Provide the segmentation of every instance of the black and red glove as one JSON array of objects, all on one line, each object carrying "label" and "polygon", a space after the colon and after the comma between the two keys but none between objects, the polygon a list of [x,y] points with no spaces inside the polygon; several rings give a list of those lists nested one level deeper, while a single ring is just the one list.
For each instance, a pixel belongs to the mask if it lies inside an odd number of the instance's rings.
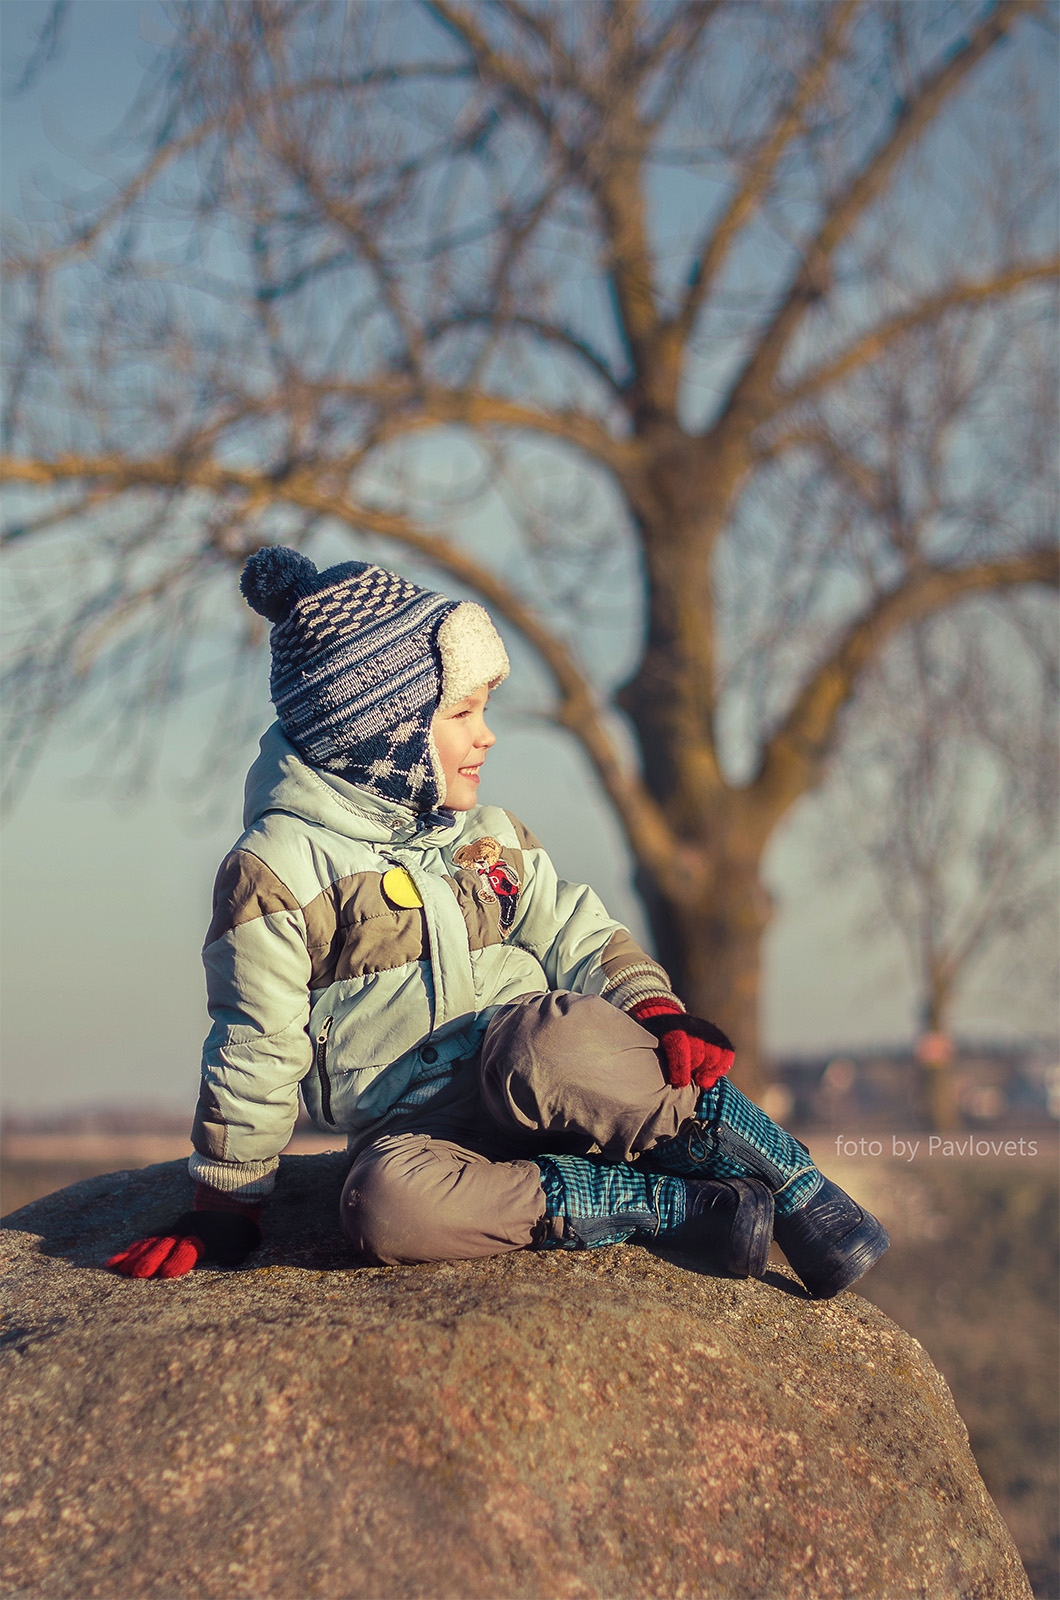
[{"label": "black and red glove", "polygon": [[236,1267],[261,1244],[261,1201],[241,1201],[197,1183],[191,1212],[185,1212],[161,1233],[139,1239],[109,1259],[107,1265],[124,1275],[137,1278],[176,1278],[191,1272],[201,1259],[213,1259],[226,1268]]},{"label": "black and red glove", "polygon": [[701,1089],[708,1089],[730,1070],[735,1060],[734,1048],[727,1036],[711,1022],[686,1014],[676,1001],[656,998],[642,1001],[630,1009],[628,1014],[658,1039],[670,1085],[679,1088],[694,1084]]}]

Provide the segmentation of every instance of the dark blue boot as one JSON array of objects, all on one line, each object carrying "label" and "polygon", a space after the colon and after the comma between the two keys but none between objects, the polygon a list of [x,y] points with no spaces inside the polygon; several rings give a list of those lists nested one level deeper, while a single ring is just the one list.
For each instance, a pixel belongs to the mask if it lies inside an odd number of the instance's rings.
[{"label": "dark blue boot", "polygon": [[684,1179],[689,1196],[685,1223],[665,1233],[665,1240],[713,1261],[730,1276],[760,1278],[766,1270],[774,1222],[773,1200],[769,1189],[754,1178]]},{"label": "dark blue boot", "polygon": [[816,1194],[795,1211],[775,1217],[774,1237],[791,1265],[813,1297],[823,1299],[831,1298],[854,1284],[879,1260],[889,1247],[889,1236],[880,1222],[826,1177]]},{"label": "dark blue boot", "polygon": [[757,1179],[771,1189],[775,1210],[774,1237],[791,1265],[814,1298],[830,1298],[858,1281],[885,1252],[890,1240],[881,1223],[817,1170],[806,1147],[725,1079],[700,1095],[693,1117],[684,1122],[674,1138],[662,1141],[642,1157],[645,1167],[689,1177],[700,1175],[716,1180],[740,1177]]},{"label": "dark blue boot", "polygon": [[767,1186],[751,1178],[683,1179],[623,1163],[606,1163],[587,1157],[560,1155],[536,1157],[546,1198],[546,1229],[541,1242],[545,1247],[581,1249],[622,1242],[635,1236],[665,1240],[702,1256],[707,1265],[736,1277],[759,1277],[765,1272],[773,1226],[773,1201]]}]

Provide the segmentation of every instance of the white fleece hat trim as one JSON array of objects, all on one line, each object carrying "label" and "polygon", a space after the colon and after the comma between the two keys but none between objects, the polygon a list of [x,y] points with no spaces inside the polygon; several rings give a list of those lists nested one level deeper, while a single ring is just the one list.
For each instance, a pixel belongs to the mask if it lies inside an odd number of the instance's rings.
[{"label": "white fleece hat trim", "polygon": [[467,601],[460,603],[442,622],[437,636],[442,668],[442,683],[438,709],[444,712],[486,684],[493,689],[509,675],[510,665],[504,646],[487,612],[478,603]]}]

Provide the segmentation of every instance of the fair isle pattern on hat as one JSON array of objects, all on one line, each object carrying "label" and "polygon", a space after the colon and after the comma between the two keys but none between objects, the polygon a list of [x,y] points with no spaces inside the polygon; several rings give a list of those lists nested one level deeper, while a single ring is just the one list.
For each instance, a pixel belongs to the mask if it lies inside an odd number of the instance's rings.
[{"label": "fair isle pattern on hat", "polygon": [[426,749],[430,723],[440,692],[440,667],[433,640],[439,623],[457,605],[384,569],[370,566],[339,583],[298,600],[287,619],[276,627],[273,642],[272,696],[286,734],[309,762],[383,796],[428,809],[439,802],[434,771]]},{"label": "fair isle pattern on hat", "polygon": [[307,762],[381,796],[429,813],[445,802],[445,780],[431,737],[431,720],[440,701],[450,705],[483,684],[494,685],[508,675],[508,657],[487,613],[474,603],[453,601],[373,564],[352,561],[319,573],[306,557],[282,547],[266,547],[248,560],[241,585],[250,605],[273,621],[271,691],[278,718],[286,735]]}]

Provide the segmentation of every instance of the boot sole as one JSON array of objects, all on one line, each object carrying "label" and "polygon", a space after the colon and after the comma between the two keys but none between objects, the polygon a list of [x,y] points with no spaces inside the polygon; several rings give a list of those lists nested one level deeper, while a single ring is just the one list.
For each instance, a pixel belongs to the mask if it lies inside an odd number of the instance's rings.
[{"label": "boot sole", "polygon": [[[754,1190],[759,1191],[755,1196],[754,1214],[739,1265],[728,1263],[728,1269],[733,1277],[760,1279],[766,1271],[773,1234],[774,1215],[772,1195],[765,1185],[754,1183]],[[745,1203],[736,1215],[747,1208]]]}]

